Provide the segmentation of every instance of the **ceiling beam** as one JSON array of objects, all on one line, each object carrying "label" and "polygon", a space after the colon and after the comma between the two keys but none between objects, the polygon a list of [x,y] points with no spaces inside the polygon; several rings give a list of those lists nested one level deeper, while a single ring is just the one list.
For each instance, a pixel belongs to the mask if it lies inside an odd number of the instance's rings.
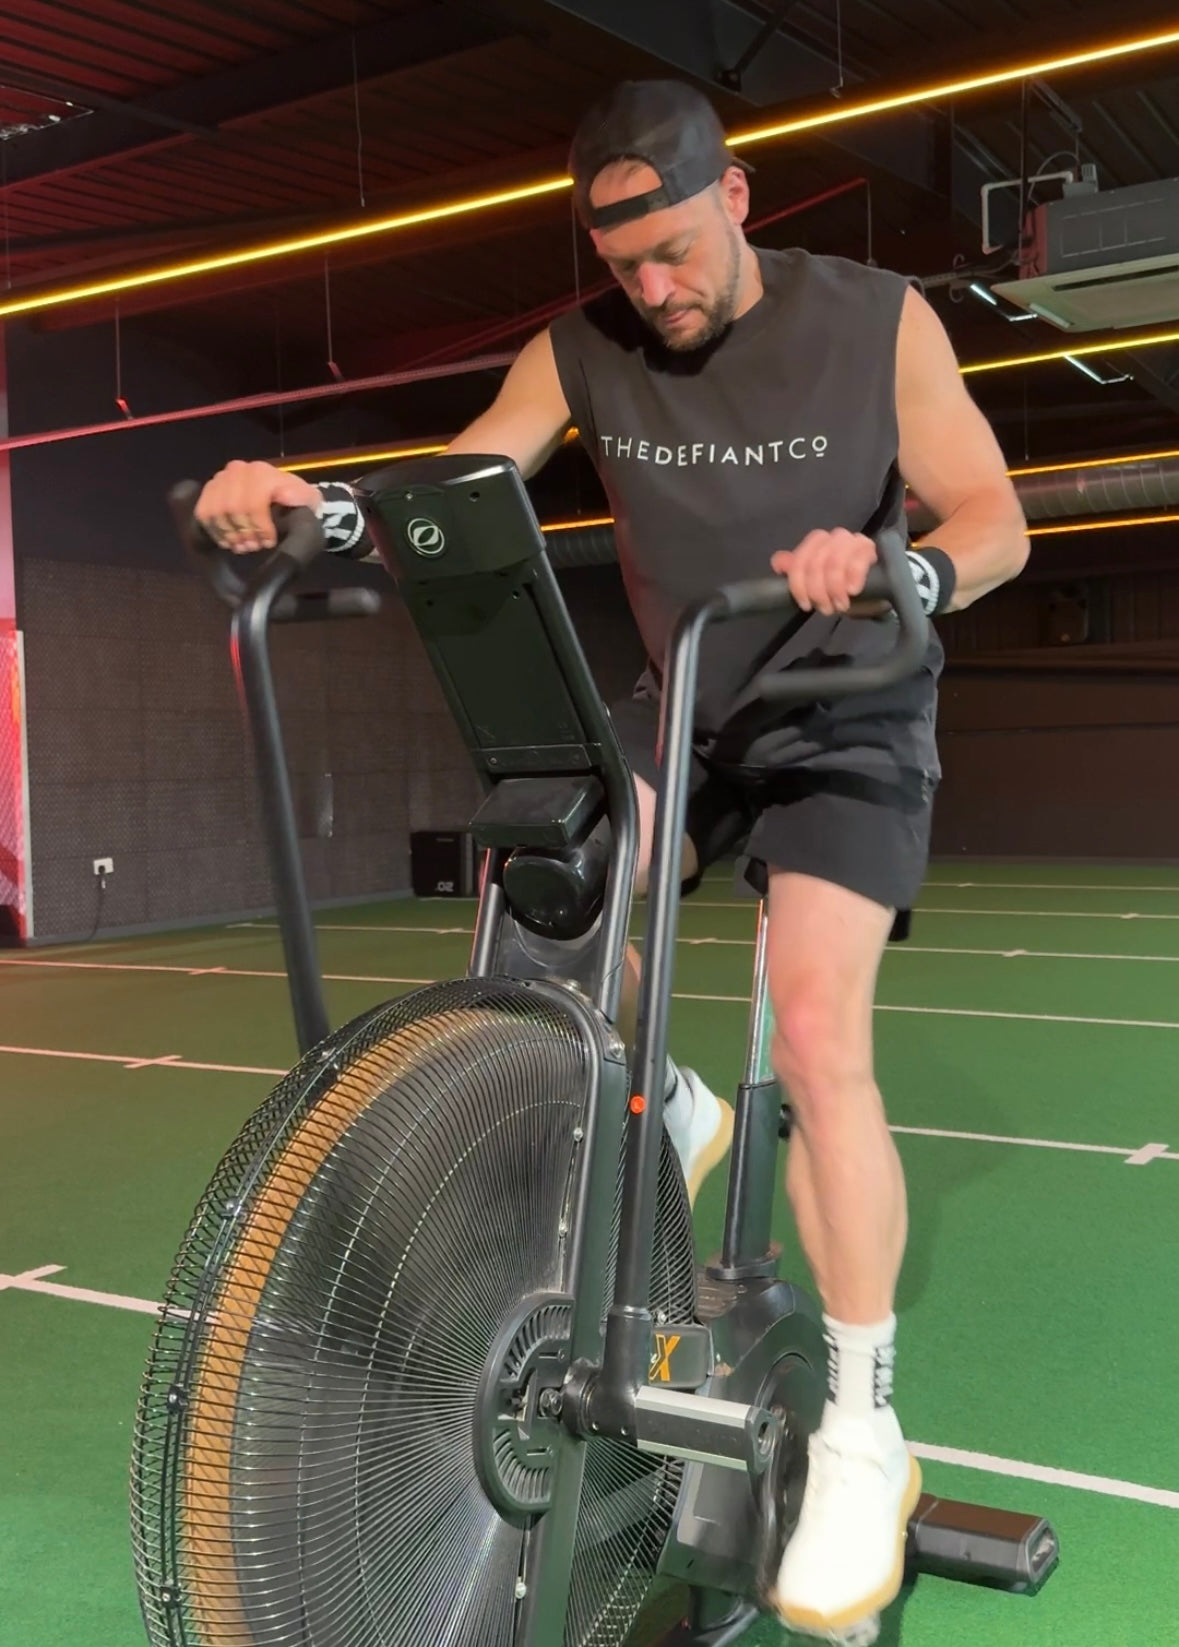
[{"label": "ceiling beam", "polygon": [[[85,118],[73,118],[10,140],[6,146],[5,189],[11,189],[41,179],[75,173],[117,156],[124,157],[208,133],[215,142],[224,138],[227,126],[352,85],[355,73],[363,82],[417,67],[500,40],[517,31],[491,8],[450,0],[444,5],[428,3],[357,29],[301,44],[142,96],[132,108],[110,104]],[[167,136],[144,135],[149,119],[174,129]],[[107,102],[76,88],[78,98]]]},{"label": "ceiling beam", "polygon": [[1153,352],[1150,358],[1129,354],[1106,363],[1112,375],[1121,370],[1127,372],[1136,383],[1171,413],[1179,414],[1179,347],[1171,346]]},{"label": "ceiling beam", "polygon": [[[767,37],[736,88],[727,73],[764,33],[764,22],[733,0],[555,0],[549,4],[622,40],[700,82],[715,95],[730,94],[756,106],[784,106],[866,87],[866,77],[852,64],[839,65],[825,53],[789,31],[787,21]],[[982,163],[978,149],[958,145],[946,121],[918,108],[874,119],[868,132],[855,125],[829,128],[814,135],[879,173],[885,172],[939,199],[973,225],[981,221],[981,185],[995,177]]]},{"label": "ceiling beam", "polygon": [[23,68],[5,64],[3,75],[4,84],[14,89],[32,92],[74,107],[76,116],[83,116],[99,110],[134,119],[146,124],[195,135],[213,135],[214,128],[173,115],[165,109],[149,107],[140,103],[117,99],[92,89]]}]

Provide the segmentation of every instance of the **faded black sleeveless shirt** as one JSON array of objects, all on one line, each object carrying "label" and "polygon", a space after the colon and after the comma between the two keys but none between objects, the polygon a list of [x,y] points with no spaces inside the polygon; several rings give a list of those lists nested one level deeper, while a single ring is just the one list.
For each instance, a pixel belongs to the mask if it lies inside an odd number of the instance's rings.
[{"label": "faded black sleeveless shirt", "polygon": [[[896,274],[798,250],[757,250],[765,292],[712,346],[680,354],[666,348],[617,289],[558,319],[549,330],[567,404],[609,497],[624,584],[651,666],[646,685],[656,691],[672,627],[685,604],[726,582],[768,575],[773,552],[794,547],[813,529],[871,531],[904,523],[904,498],[897,471],[896,340],[907,280]],[[935,637],[920,675],[886,692],[788,711],[766,709],[750,690],[756,674],[802,662],[833,666],[880,657],[896,640],[895,622],[814,616],[788,639],[781,617],[743,619],[710,627],[704,636],[696,714],[697,747],[729,765],[836,767],[885,777],[906,772],[936,777],[935,703],[943,652]]]}]

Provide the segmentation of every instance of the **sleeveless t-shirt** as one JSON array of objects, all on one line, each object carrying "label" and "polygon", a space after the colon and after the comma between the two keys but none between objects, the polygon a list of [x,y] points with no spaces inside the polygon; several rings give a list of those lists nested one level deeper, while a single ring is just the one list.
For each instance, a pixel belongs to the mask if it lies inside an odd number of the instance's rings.
[{"label": "sleeveless t-shirt", "polygon": [[[901,275],[799,250],[758,250],[763,295],[712,344],[686,353],[667,349],[617,289],[561,317],[549,327],[557,368],[568,407],[609,499],[624,586],[651,666],[636,691],[658,693],[669,637],[684,606],[724,583],[768,576],[773,552],[796,547],[811,530],[904,528],[904,490],[899,478],[895,380],[896,338],[907,282]],[[918,675],[886,691],[787,710],[766,707],[752,688],[756,675],[798,664],[838,667],[878,659],[896,642],[896,622],[813,615],[791,635],[782,616],[744,618],[710,626],[703,638],[695,719],[697,749],[728,766],[836,768],[894,780],[908,773],[936,779],[935,706],[943,653],[935,635]]]}]

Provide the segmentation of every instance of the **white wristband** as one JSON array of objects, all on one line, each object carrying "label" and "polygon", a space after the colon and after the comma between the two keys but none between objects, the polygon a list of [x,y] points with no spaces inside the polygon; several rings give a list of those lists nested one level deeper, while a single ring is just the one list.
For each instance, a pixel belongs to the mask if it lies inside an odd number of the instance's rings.
[{"label": "white wristband", "polygon": [[371,546],[363,513],[351,487],[344,482],[317,482],[320,500],[316,513],[322,527],[326,546],[329,552],[341,554],[355,554],[362,546],[365,553]]}]

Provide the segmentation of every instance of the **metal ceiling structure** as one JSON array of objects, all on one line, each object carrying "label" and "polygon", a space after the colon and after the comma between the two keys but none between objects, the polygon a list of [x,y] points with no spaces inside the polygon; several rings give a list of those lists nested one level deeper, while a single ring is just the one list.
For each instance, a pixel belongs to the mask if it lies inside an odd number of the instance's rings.
[{"label": "metal ceiling structure", "polygon": [[[1175,26],[1173,0],[1122,7],[1115,24],[1096,0],[997,0],[975,13],[959,0],[402,0],[71,0],[27,0],[0,25],[0,299],[105,279],[448,201],[561,171],[577,114],[616,78],[675,72],[709,88],[730,130],[883,91],[929,86],[994,65],[1036,61]],[[767,142],[757,153],[753,212],[769,223],[754,238],[878,261],[924,278],[964,360],[1061,346],[1061,334],[1039,320],[1020,324],[971,288],[970,270],[981,269],[981,186],[1086,162],[1106,188],[1179,175],[1179,41],[1173,46]],[[46,308],[10,324],[40,330],[127,325],[219,365],[225,396],[266,396],[276,386],[275,337],[281,337],[283,387],[363,380],[517,346],[535,318],[602,277],[589,245],[573,227],[568,198],[557,194],[292,257]],[[1179,345],[999,373],[972,385],[1013,463],[1175,441],[1179,411]],[[458,427],[494,390],[494,370],[417,380],[386,391],[391,439]]]}]

